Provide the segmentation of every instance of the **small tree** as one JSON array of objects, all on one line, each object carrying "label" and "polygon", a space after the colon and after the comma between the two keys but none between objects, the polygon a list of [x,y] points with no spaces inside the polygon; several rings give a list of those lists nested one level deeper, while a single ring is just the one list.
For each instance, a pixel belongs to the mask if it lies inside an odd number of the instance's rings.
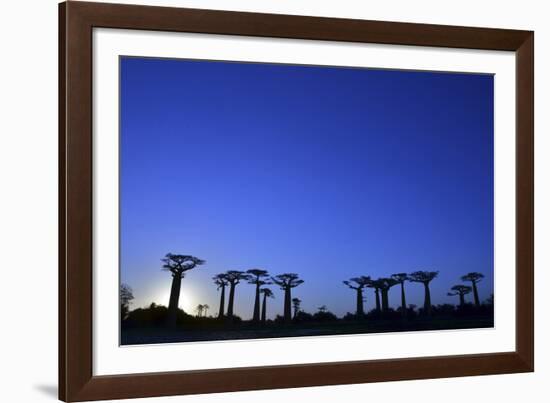
[{"label": "small tree", "polygon": [[264,323],[266,322],[266,313],[267,307],[266,309],[267,298],[274,298],[274,295],[270,288],[262,288],[259,292],[263,294],[263,299],[261,317],[261,322]]},{"label": "small tree", "polygon": [[208,304],[203,304],[204,315],[206,318],[209,308],[210,308]]},{"label": "small tree", "polygon": [[272,281],[279,286],[284,292],[284,319],[287,323],[291,321],[291,289],[297,287],[305,281],[300,279],[298,274],[294,273],[284,273],[271,278]]},{"label": "small tree", "polygon": [[176,324],[177,315],[181,286],[181,282],[184,277],[186,272],[194,268],[199,265],[203,265],[205,261],[190,255],[183,255],[168,253],[162,260],[163,264],[162,269],[171,272],[172,276],[172,283],[167,316],[167,322],[169,326],[175,326]]},{"label": "small tree", "polygon": [[400,283],[401,293],[401,313],[404,318],[407,314],[407,307],[405,293],[404,287],[404,283],[408,280],[408,276],[407,273],[396,273],[391,276],[399,285]]},{"label": "small tree", "polygon": [[249,275],[242,271],[234,270],[230,270],[225,273],[226,277],[230,287],[229,299],[228,304],[227,316],[229,319],[233,319],[234,313],[234,305],[235,289],[238,284],[242,281],[246,281],[250,279]]},{"label": "small tree", "polygon": [[471,272],[461,277],[461,281],[467,282],[467,281],[471,282],[473,291],[474,297],[475,306],[478,307],[480,306],[480,301],[478,293],[477,285],[484,277],[485,276],[481,273],[475,272]]},{"label": "small tree", "polygon": [[439,271],[417,271],[409,274],[409,281],[414,282],[422,283],[424,286],[425,292],[424,307],[424,311],[427,316],[431,316],[432,307],[431,302],[431,297],[430,292],[429,285],[432,280],[437,277]]},{"label": "small tree", "polygon": [[318,311],[314,314],[313,314],[311,319],[316,322],[330,322],[337,321],[338,319],[334,313],[330,312],[327,306],[323,305],[319,307],[318,306]]},{"label": "small tree", "polygon": [[134,298],[133,292],[131,288],[123,282],[120,286],[120,306],[121,304],[120,316],[121,320],[126,319],[128,315],[131,302]]},{"label": "small tree", "polygon": [[452,292],[448,292],[447,295],[450,296],[459,296],[459,302],[461,307],[463,307],[465,303],[465,299],[464,296],[472,291],[472,287],[463,285],[456,285],[451,288]]},{"label": "small tree", "polygon": [[364,316],[364,302],[363,289],[370,284],[371,278],[367,276],[362,276],[358,277],[355,277],[348,280],[342,282],[351,289],[356,290],[356,315],[359,319]]},{"label": "small tree", "polygon": [[198,304],[196,308],[197,316],[200,317],[202,316],[204,309],[204,305],[202,304]]},{"label": "small tree", "polygon": [[296,318],[300,310],[300,306],[302,301],[298,298],[293,298],[292,300],[293,310],[294,308],[293,318]]},{"label": "small tree", "polygon": [[220,296],[220,300],[218,316],[220,319],[224,317],[225,309],[225,289],[228,284],[229,284],[225,273],[220,273],[213,277],[214,282],[217,286],[217,289],[221,290]]},{"label": "small tree", "polygon": [[253,321],[257,323],[260,319],[260,287],[269,283],[263,279],[268,278],[268,271],[260,269],[249,269],[246,273],[250,275],[249,283],[255,285],[255,296],[253,312]]}]

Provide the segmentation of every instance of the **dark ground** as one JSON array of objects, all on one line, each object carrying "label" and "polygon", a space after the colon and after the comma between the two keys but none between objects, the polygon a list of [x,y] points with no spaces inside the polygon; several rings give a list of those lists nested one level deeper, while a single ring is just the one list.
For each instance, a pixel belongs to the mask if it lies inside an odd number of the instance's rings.
[{"label": "dark ground", "polygon": [[397,332],[428,330],[440,330],[482,328],[490,328],[494,326],[493,317],[474,317],[462,318],[450,317],[432,319],[420,318],[403,321],[399,320],[386,320],[344,321],[321,323],[297,323],[286,325],[277,325],[255,326],[248,323],[211,329],[200,329],[181,326],[175,329],[171,329],[159,327],[155,328],[123,328],[121,332],[121,345],[153,344],[182,342],[248,339],[332,335]]}]

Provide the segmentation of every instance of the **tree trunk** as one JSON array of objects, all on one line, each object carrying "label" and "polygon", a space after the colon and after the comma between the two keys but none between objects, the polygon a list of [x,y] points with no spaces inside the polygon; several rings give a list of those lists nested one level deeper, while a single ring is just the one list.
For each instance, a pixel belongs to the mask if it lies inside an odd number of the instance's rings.
[{"label": "tree trunk", "polygon": [[356,315],[357,317],[361,317],[364,315],[363,298],[362,288],[357,288],[357,304]]},{"label": "tree trunk", "polygon": [[259,322],[260,316],[260,284],[256,282],[256,290],[254,306],[253,315],[253,322]]},{"label": "tree trunk", "polygon": [[223,318],[225,309],[225,284],[223,284],[222,286],[221,284],[221,289],[220,304],[219,309],[218,318]]},{"label": "tree trunk", "polygon": [[266,322],[266,306],[267,296],[268,295],[264,294],[263,299],[262,309],[261,316],[261,322],[264,323]]},{"label": "tree trunk", "polygon": [[233,318],[233,313],[234,297],[236,284],[232,283],[231,285],[230,283],[230,290],[228,303],[228,307],[227,314],[228,318]]},{"label": "tree trunk", "polygon": [[465,303],[464,294],[460,293],[462,294],[459,294],[460,302],[460,306],[463,307]]},{"label": "tree trunk", "polygon": [[177,274],[173,274],[173,278],[169,302],[167,321],[168,326],[175,327],[177,322],[177,314],[179,302],[180,293],[181,285],[181,275],[176,273]]},{"label": "tree trunk", "polygon": [[285,288],[284,311],[284,318],[285,322],[290,322],[291,320],[291,289],[292,288],[289,287]]},{"label": "tree trunk", "polygon": [[402,316],[404,316],[404,318],[407,314],[407,309],[405,293],[404,288],[404,282],[401,282],[401,304]]},{"label": "tree trunk", "polygon": [[477,285],[475,281],[472,281],[472,285],[474,297],[475,306],[478,307],[480,306],[479,296],[478,294]]},{"label": "tree trunk", "polygon": [[387,312],[389,309],[388,297],[389,289],[387,288],[381,290],[382,298],[382,310],[383,312]]},{"label": "tree trunk", "polygon": [[380,303],[380,296],[379,289],[376,288],[375,291],[376,309],[377,312],[380,312],[381,308]]},{"label": "tree trunk", "polygon": [[424,282],[425,292],[424,311],[427,316],[431,316],[431,297],[430,295],[429,284]]}]

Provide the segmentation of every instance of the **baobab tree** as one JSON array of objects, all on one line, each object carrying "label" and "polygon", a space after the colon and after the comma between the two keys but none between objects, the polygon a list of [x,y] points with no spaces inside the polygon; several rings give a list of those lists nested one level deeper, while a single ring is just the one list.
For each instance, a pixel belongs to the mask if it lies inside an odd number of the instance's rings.
[{"label": "baobab tree", "polygon": [[399,285],[400,283],[401,293],[401,310],[402,316],[406,316],[407,314],[406,295],[405,297],[404,283],[408,280],[408,276],[407,273],[396,273],[391,276],[391,278],[395,280]]},{"label": "baobab tree", "polygon": [[438,271],[416,271],[409,274],[409,281],[414,282],[422,283],[424,286],[425,292],[424,307],[424,311],[427,316],[431,316],[431,298],[429,286],[430,282],[438,275]]},{"label": "baobab tree", "polygon": [[123,283],[123,284],[120,285],[120,306],[121,304],[120,316],[121,320],[125,320],[128,315],[131,302],[134,298],[132,289],[127,285]]},{"label": "baobab tree", "polygon": [[263,300],[261,314],[261,322],[264,323],[266,322],[266,310],[267,310],[266,306],[267,298],[274,298],[274,295],[270,288],[263,288],[259,290],[261,291],[259,292],[263,294]]},{"label": "baobab tree", "polygon": [[214,282],[217,286],[217,289],[221,290],[220,296],[220,300],[218,316],[220,319],[224,317],[225,309],[225,289],[228,284],[227,278],[225,273],[220,273],[213,277]]},{"label": "baobab tree", "polygon": [[172,283],[168,309],[167,322],[168,326],[176,326],[177,315],[181,286],[181,282],[184,277],[186,272],[194,268],[199,265],[203,265],[205,261],[193,256],[168,253],[162,260],[163,264],[162,269],[165,271],[170,271],[172,275]]},{"label": "baobab tree", "polygon": [[356,290],[356,317],[364,317],[364,304],[363,289],[370,284],[371,278],[367,276],[362,276],[358,277],[355,277],[348,280],[342,282],[351,289]]},{"label": "baobab tree", "polygon": [[255,296],[253,312],[253,322],[259,322],[260,318],[260,287],[269,283],[263,279],[268,278],[268,271],[260,269],[249,269],[246,273],[250,275],[249,283],[255,285]]},{"label": "baobab tree", "polygon": [[380,280],[370,280],[366,286],[374,289],[375,294],[376,312],[380,313],[381,311],[380,294],[380,290],[383,284]]},{"label": "baobab tree", "polygon": [[389,309],[389,290],[395,285],[399,283],[394,279],[392,278],[380,278],[378,280],[380,288],[382,304],[382,311],[386,313]]},{"label": "baobab tree", "polygon": [[477,287],[477,283],[479,283],[484,277],[485,276],[481,273],[475,272],[471,272],[461,277],[461,281],[467,282],[467,281],[471,282],[474,296],[474,302],[476,307],[480,307],[480,302]]},{"label": "baobab tree", "polygon": [[463,307],[465,303],[465,298],[463,297],[471,292],[472,292],[472,287],[463,285],[456,285],[451,288],[452,292],[448,292],[447,295],[450,296],[457,296],[458,294],[459,298],[460,306]]},{"label": "baobab tree", "polygon": [[225,274],[230,287],[229,298],[228,302],[227,317],[232,320],[234,313],[234,305],[235,289],[238,284],[242,281],[246,281],[250,279],[249,275],[242,271],[234,270],[228,270]]},{"label": "baobab tree", "polygon": [[293,298],[292,301],[292,305],[294,310],[293,317],[294,318],[296,318],[298,313],[300,310],[300,306],[302,301],[298,298]]},{"label": "baobab tree", "polygon": [[284,273],[271,278],[272,282],[278,285],[284,292],[284,318],[285,322],[291,322],[291,289],[297,287],[305,281],[299,278],[298,274],[294,273]]}]

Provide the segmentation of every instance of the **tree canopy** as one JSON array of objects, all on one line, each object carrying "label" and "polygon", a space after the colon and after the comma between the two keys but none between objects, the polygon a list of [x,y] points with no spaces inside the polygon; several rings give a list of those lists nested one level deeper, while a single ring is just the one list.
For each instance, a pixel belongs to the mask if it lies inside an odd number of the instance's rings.
[{"label": "tree canopy", "polygon": [[[254,284],[256,284],[261,281],[265,278],[269,276],[267,270],[259,269],[250,269],[245,272],[249,275],[249,283]],[[265,285],[268,282],[264,282]]]},{"label": "tree canopy", "polygon": [[456,285],[452,287],[451,288],[452,292],[448,292],[447,294],[448,296],[465,295],[471,292],[472,291],[472,287],[463,285]]},{"label": "tree canopy", "polygon": [[464,281],[471,281],[469,282],[477,283],[481,281],[485,276],[481,273],[475,272],[471,272],[461,277],[461,280]]},{"label": "tree canopy", "polygon": [[393,279],[399,283],[402,283],[408,280],[409,279],[409,275],[406,273],[395,273],[397,274],[392,274],[391,277]]},{"label": "tree canopy", "polygon": [[251,278],[250,275],[242,271],[236,270],[230,270],[225,273],[225,277],[228,282],[232,285],[234,285],[238,284],[242,281],[247,281]]},{"label": "tree canopy", "polygon": [[216,275],[211,278],[218,287],[218,289],[227,285],[228,285],[228,282],[227,277],[225,273],[220,273]]},{"label": "tree canopy", "polygon": [[293,288],[305,282],[301,279],[299,279],[299,274],[293,273],[285,273],[270,278],[274,283],[278,285],[284,290],[288,288]]},{"label": "tree canopy", "polygon": [[344,284],[350,288],[353,289],[358,290],[356,289],[361,289],[369,285],[372,279],[368,276],[361,276],[359,277],[355,277],[348,280],[343,281],[343,285]]},{"label": "tree canopy", "polygon": [[194,268],[199,265],[202,265],[206,263],[206,261],[190,255],[183,255],[177,254],[167,253],[163,259],[160,260],[163,262],[162,270],[169,271],[175,276],[180,275],[183,279],[185,272]]},{"label": "tree canopy", "polygon": [[263,288],[259,291],[267,297],[272,298],[274,298],[274,294],[270,288]]},{"label": "tree canopy", "polygon": [[439,272],[437,271],[416,271],[409,274],[409,281],[413,282],[417,282],[426,284],[430,282],[435,278],[436,278]]}]

